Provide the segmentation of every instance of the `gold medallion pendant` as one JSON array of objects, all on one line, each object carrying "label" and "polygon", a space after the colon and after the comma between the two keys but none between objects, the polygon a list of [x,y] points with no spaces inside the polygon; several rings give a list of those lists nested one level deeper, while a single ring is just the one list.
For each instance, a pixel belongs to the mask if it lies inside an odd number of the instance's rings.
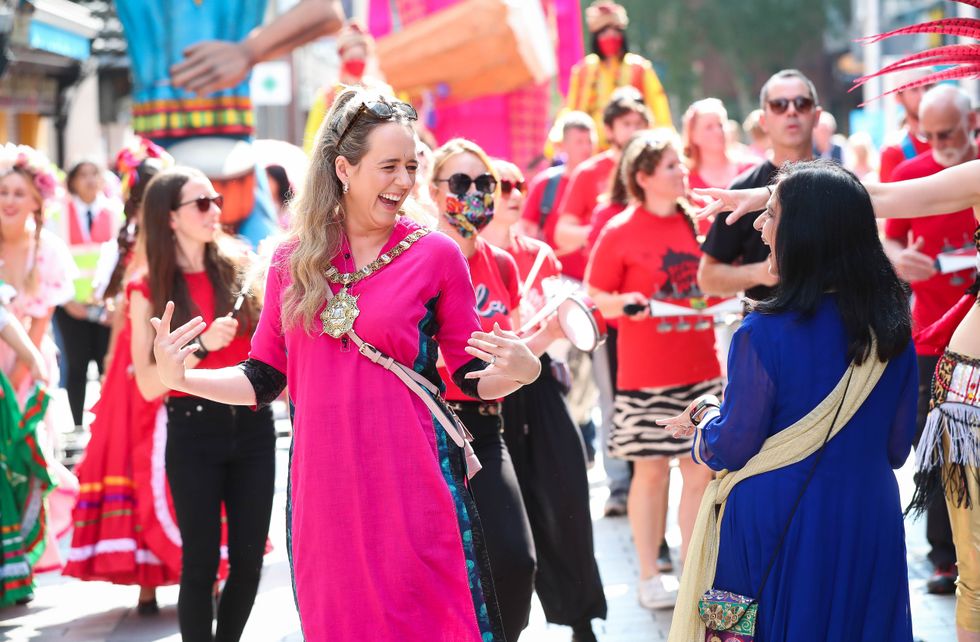
[{"label": "gold medallion pendant", "polygon": [[349,294],[345,286],[329,301],[320,316],[324,333],[338,339],[347,334],[353,327],[354,322],[360,312],[357,306],[357,297]]}]

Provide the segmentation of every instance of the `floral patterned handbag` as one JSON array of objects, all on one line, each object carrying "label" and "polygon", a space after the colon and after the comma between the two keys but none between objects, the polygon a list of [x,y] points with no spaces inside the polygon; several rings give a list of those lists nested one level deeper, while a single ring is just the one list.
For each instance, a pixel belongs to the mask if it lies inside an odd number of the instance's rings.
[{"label": "floral patterned handbag", "polygon": [[[703,594],[698,604],[699,615],[706,628],[705,642],[754,642],[757,621],[758,603],[756,599],[731,592],[714,589],[710,589]],[[760,596],[776,560],[796,511],[822,457],[840,413],[850,381],[849,376],[838,408],[827,434],[791,511],[756,594]]]}]

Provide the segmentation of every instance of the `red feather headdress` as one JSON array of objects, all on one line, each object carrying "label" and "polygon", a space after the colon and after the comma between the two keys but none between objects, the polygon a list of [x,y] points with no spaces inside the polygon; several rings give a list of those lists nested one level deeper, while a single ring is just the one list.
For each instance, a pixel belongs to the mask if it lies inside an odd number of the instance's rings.
[{"label": "red feather headdress", "polygon": [[[940,66],[947,67],[903,84],[887,92],[883,96],[920,86],[934,84],[941,81],[980,77],[980,44],[956,44],[937,47],[922,52],[909,55],[874,72],[857,79],[851,91],[863,85],[871,79],[895,72]],[[980,19],[968,18],[945,18],[905,27],[859,39],[863,44],[872,44],[898,35],[937,34],[970,38],[980,40]],[[951,0],[974,7],[980,8],[980,0]]]}]

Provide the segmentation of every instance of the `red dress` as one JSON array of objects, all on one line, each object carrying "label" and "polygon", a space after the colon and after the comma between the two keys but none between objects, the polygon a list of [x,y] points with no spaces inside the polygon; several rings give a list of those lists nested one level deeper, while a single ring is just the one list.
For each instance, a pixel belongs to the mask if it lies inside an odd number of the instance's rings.
[{"label": "red dress", "polygon": [[[91,439],[76,471],[80,484],[80,496],[73,512],[74,529],[68,563],[63,573],[80,579],[146,586],[158,586],[179,583],[181,566],[181,540],[164,467],[167,424],[161,398],[146,401],[137,388],[131,355],[131,325],[128,316],[116,343],[110,368],[105,377],[99,401],[93,409],[95,418],[91,426]],[[131,282],[126,289],[127,301],[134,289],[150,299],[144,282]],[[226,575],[226,555],[223,551],[220,575]]]}]

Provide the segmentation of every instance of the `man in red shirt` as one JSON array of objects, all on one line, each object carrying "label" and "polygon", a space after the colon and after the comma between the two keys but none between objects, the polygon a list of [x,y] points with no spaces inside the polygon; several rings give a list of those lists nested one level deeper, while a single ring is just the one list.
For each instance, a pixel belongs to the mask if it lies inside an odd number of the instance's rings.
[{"label": "man in red shirt", "polygon": [[[971,208],[954,213],[910,219],[889,219],[885,226],[885,250],[900,277],[911,284],[914,295],[912,307],[913,331],[919,331],[937,321],[959,300],[973,280],[972,270],[940,275],[934,265],[936,256],[946,250],[973,245],[972,238],[976,225]],[[893,181],[907,180],[935,174],[945,168],[978,159],[978,147],[973,135],[977,120],[968,95],[953,85],[940,85],[928,91],[922,98],[919,110],[919,135],[932,145],[932,149],[898,165],[892,176]],[[946,504],[941,496],[928,507],[926,530],[931,549],[929,557],[936,569],[927,586],[930,593],[949,594],[955,590],[955,554]],[[918,424],[917,444],[927,416],[932,376],[940,355],[938,351],[917,345],[919,377]]]},{"label": "man in red shirt", "polygon": [[560,214],[555,230],[556,251],[563,265],[564,275],[582,281],[588,258],[587,243],[591,227],[591,218],[600,195],[608,189],[611,174],[615,167],[623,148],[636,131],[647,128],[651,121],[650,114],[638,91],[630,87],[623,87],[616,90],[602,114],[610,149],[586,160],[572,173],[558,210]]},{"label": "man in red shirt", "polygon": [[558,146],[559,152],[564,158],[563,164],[551,167],[543,171],[531,181],[522,214],[521,229],[529,236],[543,240],[556,250],[554,232],[558,219],[557,210],[562,198],[570,176],[581,164],[593,155],[598,140],[592,118],[584,112],[573,111],[565,114],[555,125],[555,129],[561,132],[561,140]]},{"label": "man in red shirt", "polygon": [[[881,182],[890,182],[894,180],[893,173],[896,167],[903,162],[930,150],[930,144],[920,138],[919,110],[922,96],[935,85],[925,85],[904,90],[895,94],[896,100],[903,108],[905,113],[905,124],[896,142],[882,148],[880,160],[879,174]],[[902,79],[902,84],[907,81],[914,80],[911,76]]]}]

